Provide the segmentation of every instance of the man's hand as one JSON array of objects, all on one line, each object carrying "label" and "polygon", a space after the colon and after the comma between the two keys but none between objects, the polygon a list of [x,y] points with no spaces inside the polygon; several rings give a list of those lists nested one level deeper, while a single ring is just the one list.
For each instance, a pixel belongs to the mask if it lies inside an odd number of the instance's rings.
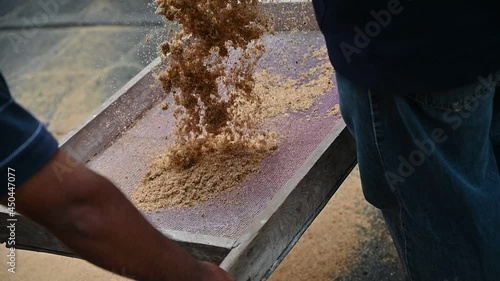
[{"label": "man's hand", "polygon": [[[111,182],[82,165],[78,165],[65,173],[62,178],[56,174],[55,165],[68,162],[69,156],[60,150],[55,157],[41,170],[16,191],[16,208],[24,215],[46,228],[68,247],[88,261],[113,272],[123,273],[134,279],[144,281],[233,281],[229,275],[213,264],[197,262],[176,243],[168,239],[151,225]],[[0,198],[0,203],[6,204],[6,198]]]}]

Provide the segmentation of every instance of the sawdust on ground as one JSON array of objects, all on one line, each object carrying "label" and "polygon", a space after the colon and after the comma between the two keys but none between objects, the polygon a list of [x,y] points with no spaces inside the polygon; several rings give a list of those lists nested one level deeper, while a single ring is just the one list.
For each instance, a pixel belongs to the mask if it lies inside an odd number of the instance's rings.
[{"label": "sawdust on ground", "polygon": [[136,206],[141,209],[149,210],[172,206],[181,207],[189,207],[200,201],[205,201],[223,192],[229,191],[245,180],[253,173],[258,171],[262,159],[274,148],[277,144],[277,136],[275,143],[271,143],[265,135],[254,136],[254,145],[250,147],[241,143],[218,140],[214,142],[223,145],[223,150],[211,146],[205,148],[204,157],[200,157],[196,162],[186,168],[171,168],[168,155],[162,155],[155,159],[140,185],[132,196]]},{"label": "sawdust on ground", "polygon": [[[355,168],[351,174],[302,237],[297,244],[272,275],[269,281],[321,281],[334,280],[336,276],[346,275],[356,261],[358,252],[365,241],[370,238],[368,233],[373,232],[370,223],[370,219],[366,216],[365,208],[372,208],[364,199],[360,186],[359,169]],[[367,229],[365,235],[360,233],[359,228]]]},{"label": "sawdust on ground", "polygon": [[333,105],[335,106],[333,107],[332,108],[329,112],[328,115],[331,116],[335,116],[340,114],[341,112],[340,113],[340,108],[339,104],[335,104],[337,105]]},{"label": "sawdust on ground", "polygon": [[176,143],[171,150],[184,150],[181,157],[172,158],[170,165],[186,167],[201,156],[198,152],[202,146],[217,146],[220,150],[225,147],[214,142],[220,139],[211,136],[223,135],[232,141],[245,142],[247,136],[253,133],[252,119],[248,116],[244,118],[234,118],[233,109],[238,106],[238,99],[257,101],[252,93],[255,84],[253,76],[257,62],[264,53],[264,46],[262,42],[262,36],[271,29],[270,17],[262,11],[256,0],[155,0],[158,5],[157,13],[163,15],[167,20],[178,22],[180,29],[170,41],[163,43],[159,48],[164,68],[157,77],[166,93],[173,96],[175,107],[174,116],[176,120]]},{"label": "sawdust on ground", "polygon": [[[9,85],[15,98],[41,121],[48,124],[48,129],[60,141],[64,136],[83,122],[97,108],[144,67],[147,63],[142,63],[136,56],[126,54],[136,52],[140,45],[145,43],[141,42],[142,31],[139,27],[91,26],[84,28],[68,28],[63,30],[55,29],[52,33],[61,34],[72,33],[64,43],[60,43],[56,51],[33,58],[32,67],[27,72],[9,79]],[[123,44],[126,39],[128,44]]]}]

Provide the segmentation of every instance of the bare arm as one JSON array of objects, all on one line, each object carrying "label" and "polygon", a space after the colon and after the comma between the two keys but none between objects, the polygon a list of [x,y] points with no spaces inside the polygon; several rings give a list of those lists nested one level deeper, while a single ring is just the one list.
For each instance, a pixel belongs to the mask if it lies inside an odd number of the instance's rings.
[{"label": "bare arm", "polygon": [[[53,169],[53,163],[65,163],[67,155],[60,151],[57,155],[38,173],[16,191],[16,208],[24,215],[48,229],[62,242],[83,258],[105,269],[119,273],[125,273],[129,277],[139,280],[168,280],[177,281],[188,280],[192,281],[201,280],[228,281],[233,279],[215,265],[197,262],[175,243],[165,237],[147,222],[137,210],[111,182],[79,164],[72,171],[63,175],[62,182]],[[6,198],[2,198],[2,203],[6,204]]]}]

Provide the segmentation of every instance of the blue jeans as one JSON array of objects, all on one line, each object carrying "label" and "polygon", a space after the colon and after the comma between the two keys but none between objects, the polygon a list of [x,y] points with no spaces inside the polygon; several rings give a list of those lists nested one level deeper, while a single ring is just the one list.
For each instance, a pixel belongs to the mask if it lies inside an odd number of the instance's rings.
[{"label": "blue jeans", "polygon": [[496,81],[500,81],[500,72],[478,79],[477,83],[444,92],[402,96],[384,95],[359,86],[337,73],[341,110],[344,120],[357,142],[359,167],[364,195],[369,202],[381,210],[405,270],[407,281],[500,281],[500,178],[498,160],[500,164],[500,93],[495,95]]}]

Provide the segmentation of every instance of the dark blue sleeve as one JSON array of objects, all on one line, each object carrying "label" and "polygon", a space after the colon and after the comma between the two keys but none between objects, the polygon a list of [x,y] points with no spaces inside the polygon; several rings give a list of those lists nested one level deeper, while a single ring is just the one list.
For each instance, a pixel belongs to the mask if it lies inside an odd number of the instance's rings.
[{"label": "dark blue sleeve", "polygon": [[0,170],[5,184],[1,184],[0,191],[0,197],[4,196],[8,192],[7,177],[9,168],[15,170],[15,184],[18,188],[42,168],[56,153],[58,149],[58,144],[54,137],[47,131],[43,124],[36,119],[28,112],[14,101],[11,96],[5,81],[0,73],[0,130],[1,134],[0,141]]}]

